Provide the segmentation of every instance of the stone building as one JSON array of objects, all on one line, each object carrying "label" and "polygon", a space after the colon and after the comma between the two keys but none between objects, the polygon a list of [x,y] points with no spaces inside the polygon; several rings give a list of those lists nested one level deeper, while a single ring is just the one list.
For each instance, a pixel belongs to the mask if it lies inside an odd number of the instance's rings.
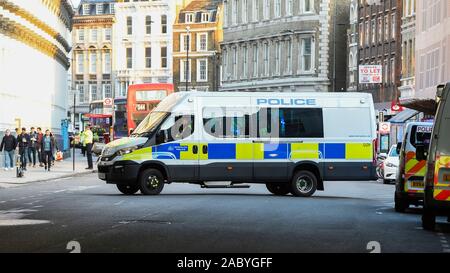
[{"label": "stone building", "polygon": [[[76,93],[77,102],[76,109],[75,126],[78,128],[82,118],[82,114],[89,113],[104,114],[107,109],[103,109],[103,98],[114,98],[113,61],[113,30],[115,6],[115,0],[82,0],[76,11],[76,15],[74,18],[74,28],[72,34],[73,45],[72,60],[72,91]],[[70,110],[73,114],[73,93],[69,98]]]},{"label": "stone building", "polygon": [[354,92],[358,90],[358,60],[359,62],[358,53],[359,49],[358,46],[359,40],[358,25],[359,27],[358,18],[359,4],[360,0],[351,0],[349,8],[350,9],[349,16],[348,39],[348,53],[347,90],[350,92]]},{"label": "stone building", "polygon": [[346,91],[346,55],[338,52],[346,52],[346,28],[341,25],[348,23],[348,11],[349,1],[318,0],[224,0],[224,40],[221,45],[222,55],[222,85],[221,90],[264,91],[304,91],[308,92],[321,91]]},{"label": "stone building", "polygon": [[175,88],[176,91],[185,91],[187,81],[187,90],[194,89],[200,91],[217,91],[220,83],[220,43],[223,39],[222,18],[222,0],[195,0],[177,12],[177,17],[173,29],[173,41],[174,45],[173,62],[173,72]]},{"label": "stone building", "polygon": [[415,65],[416,60],[415,56],[416,14],[416,0],[403,0],[403,11],[401,29],[402,51],[402,62],[401,85],[399,88],[401,94],[400,99],[405,101],[414,97],[415,89]]}]

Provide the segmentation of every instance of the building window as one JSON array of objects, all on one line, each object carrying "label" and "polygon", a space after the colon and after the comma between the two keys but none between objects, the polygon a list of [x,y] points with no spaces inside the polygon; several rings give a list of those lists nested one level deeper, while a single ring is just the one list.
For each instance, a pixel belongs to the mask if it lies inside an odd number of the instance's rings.
[{"label": "building window", "polygon": [[385,29],[384,38],[385,41],[388,41],[389,35],[389,27],[390,29],[389,21],[389,17],[387,14],[384,18],[384,26],[385,24],[384,29]]},{"label": "building window", "polygon": [[103,14],[103,4],[97,4],[96,7],[96,14],[100,15]]},{"label": "building window", "polygon": [[113,98],[111,84],[103,84],[103,88],[104,98]]},{"label": "building window", "polygon": [[388,60],[386,60],[388,59],[384,60],[384,82],[386,85],[389,81],[388,65]]},{"label": "building window", "polygon": [[103,70],[105,74],[110,74],[111,72],[111,54],[110,52],[106,52],[104,53]]},{"label": "building window", "polygon": [[78,29],[78,41],[83,42],[85,40],[84,29]]},{"label": "building window", "polygon": [[90,74],[96,74],[97,72],[97,53],[95,52],[91,52],[90,55]]},{"label": "building window", "polygon": [[[186,80],[189,82],[191,82],[191,61],[190,59],[188,63],[186,60],[180,60],[180,81],[182,82],[186,82]],[[187,80],[186,78],[187,75]]]},{"label": "building window", "polygon": [[369,45],[370,41],[370,37],[369,32],[370,28],[369,27],[369,21],[366,21],[365,24],[365,44],[366,46]]},{"label": "building window", "polygon": [[311,36],[306,38],[302,38],[301,41],[301,71],[304,72],[312,72],[313,66],[313,55],[312,57],[313,50],[312,52],[313,45]]},{"label": "building window", "polygon": [[380,44],[382,41],[382,35],[383,33],[382,28],[383,26],[382,21],[382,17],[379,17],[378,20],[378,39],[377,39]]},{"label": "building window", "polygon": [[292,44],[291,40],[289,40],[285,43],[287,44],[286,65],[286,74],[291,74],[292,68]]},{"label": "building window", "polygon": [[397,38],[395,37],[396,33],[396,28],[397,24],[396,19],[396,14],[392,14],[391,17],[391,24],[392,28],[391,33],[391,38],[393,39]]},{"label": "building window", "polygon": [[287,16],[291,16],[292,15],[293,7],[293,0],[285,0],[287,1],[286,4],[286,14]]},{"label": "building window", "polygon": [[84,55],[81,51],[80,53],[77,53],[77,74],[83,74],[84,72]]},{"label": "building window", "polygon": [[233,0],[232,5],[232,24],[235,25],[238,23],[237,17],[238,11],[238,0]]},{"label": "building window", "polygon": [[85,94],[84,85],[80,84],[76,86],[76,90],[78,90],[78,100],[80,103],[84,103],[85,101]]},{"label": "building window", "polygon": [[248,19],[248,1],[246,0],[242,0],[242,23],[247,23]]},{"label": "building window", "polygon": [[281,17],[281,0],[275,0],[275,11],[274,9],[275,17],[277,18]]},{"label": "building window", "polygon": [[269,45],[270,44],[266,43],[264,45],[264,61],[263,59],[264,65],[264,70],[263,75],[265,76],[269,76]]},{"label": "building window", "polygon": [[252,7],[252,17],[254,22],[257,22],[259,19],[259,5],[260,1],[258,0],[253,0]]},{"label": "building window", "polygon": [[146,16],[145,21],[146,34],[151,34],[151,25],[152,23],[151,16]]},{"label": "building window", "polygon": [[252,60],[253,64],[253,76],[254,78],[258,77],[258,53],[259,55],[258,48],[258,47],[255,43],[253,46],[253,56]]},{"label": "building window", "polygon": [[186,13],[185,16],[185,23],[193,23],[194,21],[194,14],[190,13]]},{"label": "building window", "polygon": [[390,62],[391,82],[392,83],[394,84],[395,82],[395,59],[393,58],[391,58]]},{"label": "building window", "polygon": [[228,62],[228,51],[224,50],[223,52],[222,61],[222,79],[224,82],[227,78]]},{"label": "building window", "polygon": [[233,48],[232,65],[232,71],[233,79],[237,79],[237,73],[238,73],[237,69],[238,55],[237,48],[235,47]]},{"label": "building window", "polygon": [[281,50],[280,43],[278,40],[275,44],[275,74],[279,75],[280,73]]},{"label": "building window", "polygon": [[201,15],[201,22],[206,23],[210,21],[210,14],[205,12],[204,11]]},{"label": "building window", "polygon": [[371,22],[371,43],[374,45],[376,42],[376,23],[375,19],[372,19]]},{"label": "building window", "polygon": [[361,23],[359,25],[359,44],[361,48],[364,44],[364,25],[365,24]]},{"label": "building window", "polygon": [[128,16],[126,20],[127,20],[127,35],[132,35],[133,31],[132,21],[132,17]]},{"label": "building window", "polygon": [[207,48],[208,42],[208,37],[207,33],[201,33],[197,36],[198,38],[197,43],[198,47],[197,51],[206,51],[209,49]]},{"label": "building window", "polygon": [[162,48],[161,46],[161,66],[162,68],[166,68],[168,67],[167,56],[167,47],[163,46]]},{"label": "building window", "polygon": [[180,43],[181,44],[180,49],[181,52],[185,52],[189,50],[190,52],[191,35],[189,34],[181,34],[180,37],[181,40]]},{"label": "building window", "polygon": [[133,67],[133,63],[132,48],[126,48],[126,61],[127,69],[132,69]]},{"label": "building window", "polygon": [[91,101],[96,101],[97,99],[97,85],[95,84],[90,84],[89,88],[90,86]]},{"label": "building window", "polygon": [[151,68],[151,62],[152,52],[151,47],[146,47],[145,50],[145,67],[147,68]]},{"label": "building window", "polygon": [[270,19],[270,1],[272,0],[264,0],[263,13],[265,21],[266,20]]},{"label": "building window", "polygon": [[223,9],[224,15],[224,27],[227,27],[228,26],[228,22],[229,18],[228,17],[229,15],[228,10],[229,6],[229,2],[224,2],[223,7],[224,5]]},{"label": "building window", "polygon": [[161,31],[164,35],[165,34],[167,33],[167,15],[162,15],[161,18],[161,27],[162,27]]},{"label": "building window", "polygon": [[247,78],[248,74],[248,50],[247,46],[244,46],[243,49],[243,69],[242,74],[244,78]]},{"label": "building window", "polygon": [[94,29],[91,29],[91,40],[92,42],[96,42],[98,37],[98,33],[96,28],[92,28]]},{"label": "building window", "polygon": [[83,15],[89,15],[90,13],[90,4],[84,4],[83,7]]},{"label": "building window", "polygon": [[110,3],[109,5],[110,13],[113,14],[115,13],[115,7],[114,3]]},{"label": "building window", "polygon": [[105,31],[105,41],[111,41],[112,29],[110,28],[106,28]]},{"label": "building window", "polygon": [[197,60],[197,81],[202,82],[206,82],[208,79],[208,63],[207,59],[201,59]]},{"label": "building window", "polygon": [[314,0],[301,0],[302,4],[302,12],[305,13],[310,13],[314,12]]}]

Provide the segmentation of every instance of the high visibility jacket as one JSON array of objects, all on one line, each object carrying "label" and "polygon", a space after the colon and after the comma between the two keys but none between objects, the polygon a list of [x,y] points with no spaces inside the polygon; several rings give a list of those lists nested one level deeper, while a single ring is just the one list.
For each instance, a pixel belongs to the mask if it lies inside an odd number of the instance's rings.
[{"label": "high visibility jacket", "polygon": [[84,132],[84,143],[85,145],[89,144],[92,144],[93,142],[93,134],[91,130],[88,130]]}]

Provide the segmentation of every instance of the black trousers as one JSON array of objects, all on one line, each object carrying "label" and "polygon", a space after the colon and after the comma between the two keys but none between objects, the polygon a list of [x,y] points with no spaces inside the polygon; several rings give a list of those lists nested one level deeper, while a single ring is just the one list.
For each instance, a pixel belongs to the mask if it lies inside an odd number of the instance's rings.
[{"label": "black trousers", "polygon": [[43,163],[43,150],[42,152],[41,148],[36,148],[37,152],[37,154],[38,160],[40,164]]},{"label": "black trousers", "polygon": [[42,157],[45,168],[46,169],[50,170],[52,158],[53,156],[51,151],[42,151],[43,159]]},{"label": "black trousers", "polygon": [[28,147],[22,147],[24,148],[19,148],[19,152],[21,164],[21,167],[24,169],[26,169],[28,153]]},{"label": "black trousers", "polygon": [[86,152],[88,164],[88,168],[93,168],[92,150],[93,145],[94,144],[86,144]]}]

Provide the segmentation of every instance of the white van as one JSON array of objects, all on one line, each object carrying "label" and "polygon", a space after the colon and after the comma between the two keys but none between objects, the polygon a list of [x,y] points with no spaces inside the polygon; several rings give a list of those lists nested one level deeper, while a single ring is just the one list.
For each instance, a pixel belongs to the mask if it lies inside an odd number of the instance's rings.
[{"label": "white van", "polygon": [[323,180],[376,180],[375,166],[376,124],[372,95],[362,93],[318,93],[208,92],[182,92],[170,95],[141,122],[130,137],[108,143],[103,151],[98,166],[99,178],[113,184],[124,194],[133,194],[140,190],[145,195],[159,194],[165,183],[180,182],[195,183],[207,188],[215,186],[210,181],[229,181],[228,188],[244,183],[265,183],[269,191],[277,195],[293,194],[297,196],[310,196],[317,190],[324,190]]},{"label": "white van", "polygon": [[426,170],[426,160],[416,160],[416,147],[419,145],[425,145],[428,149],[430,142],[433,123],[425,122],[409,122],[405,128],[402,142],[397,145],[397,151],[399,155],[399,168],[396,179],[395,204],[395,210],[398,212],[403,212],[412,204],[418,206],[423,200],[424,186],[424,182],[423,182]]}]

